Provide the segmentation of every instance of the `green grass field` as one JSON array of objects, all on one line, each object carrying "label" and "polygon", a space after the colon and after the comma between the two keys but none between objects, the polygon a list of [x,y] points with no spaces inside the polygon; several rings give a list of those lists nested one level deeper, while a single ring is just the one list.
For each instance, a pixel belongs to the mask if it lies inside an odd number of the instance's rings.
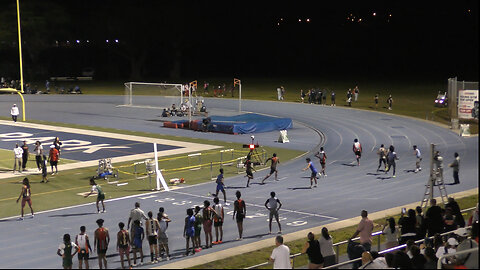
[{"label": "green grass field", "polygon": [[[274,242],[271,242],[273,246],[252,251],[248,253],[230,257],[226,259],[218,260],[210,263],[198,265],[190,269],[241,269],[262,263],[268,260],[274,247]],[[357,226],[350,226],[348,227],[332,231],[330,233],[335,244],[336,243],[347,240],[353,235],[356,230]],[[461,209],[465,209],[475,207],[478,201],[478,196],[473,196],[456,199]],[[289,246],[291,254],[300,253],[306,241],[306,235],[304,239],[300,239],[295,241],[287,242],[286,245]],[[303,255],[295,259],[295,267],[297,268],[308,265],[308,259],[306,255]],[[380,231],[385,223],[386,218],[374,220],[375,227],[373,232]],[[342,245],[339,250],[340,256],[346,254],[346,249],[347,245]],[[372,247],[376,247],[378,242],[378,237],[374,237],[373,240]],[[471,213],[464,213],[464,217],[466,221],[470,217]],[[272,264],[259,268],[262,269],[272,269]],[[401,215],[396,215],[392,217],[397,221]],[[384,243],[385,239],[382,235],[379,242]]]},{"label": "green grass field", "polygon": [[[48,177],[50,182],[46,184],[40,183],[42,175],[38,174],[28,176],[32,184],[32,198],[35,204],[35,211],[39,211],[96,201],[94,196],[86,199],[76,193],[89,192],[89,178],[96,175],[96,167],[70,170],[64,172],[60,171],[58,175]],[[202,152],[202,159],[194,158],[189,158],[185,154],[159,158],[159,167],[165,170],[163,174],[166,180],[174,178],[185,178],[185,185],[191,185],[211,181],[212,176],[216,178],[220,165],[220,149]],[[148,192],[153,189],[148,178],[137,180],[134,174],[134,161],[112,165],[119,169],[119,183],[129,183],[123,186],[118,186],[114,184],[109,184],[103,179],[96,182],[104,187],[107,199],[115,198]],[[17,215],[19,211],[19,207],[15,202],[21,189],[21,181],[26,175],[19,175],[15,177],[0,180],[0,218]],[[187,138],[173,137],[178,140],[186,140],[219,145],[226,149],[234,149],[233,155],[229,152],[223,154],[223,166],[226,177],[238,175],[239,170],[242,174],[244,169],[237,169],[234,159],[247,155],[241,144],[215,142],[207,140],[193,140]],[[262,147],[266,155],[276,152],[284,163],[304,153],[299,151],[268,147]],[[6,150],[0,150],[0,171],[13,170],[13,152]],[[34,157],[32,154],[26,167],[32,171],[37,171]],[[145,176],[145,166],[138,165],[137,171],[140,177]],[[135,135],[159,138],[164,136],[135,132]],[[71,163],[75,161],[61,159],[59,164]],[[178,168],[178,164],[189,168]],[[265,166],[257,166],[257,171]],[[153,177],[152,181],[156,183]]]}]

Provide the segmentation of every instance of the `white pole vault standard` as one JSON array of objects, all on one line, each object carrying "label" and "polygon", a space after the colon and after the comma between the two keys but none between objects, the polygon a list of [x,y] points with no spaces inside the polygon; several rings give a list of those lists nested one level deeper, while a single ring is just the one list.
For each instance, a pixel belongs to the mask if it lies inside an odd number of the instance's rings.
[{"label": "white pole vault standard", "polygon": [[166,192],[170,190],[161,172],[158,167],[158,158],[157,147],[157,143],[154,143],[154,154],[155,164],[156,176],[156,180],[157,190],[160,190],[160,182]]}]

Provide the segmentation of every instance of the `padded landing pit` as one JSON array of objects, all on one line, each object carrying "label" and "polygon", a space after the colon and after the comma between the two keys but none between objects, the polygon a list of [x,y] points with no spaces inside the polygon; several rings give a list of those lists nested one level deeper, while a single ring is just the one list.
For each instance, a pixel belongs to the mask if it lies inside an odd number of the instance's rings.
[{"label": "padded landing pit", "polygon": [[188,128],[199,131],[203,131],[233,134],[248,134],[284,130],[291,129],[293,126],[293,121],[289,118],[280,118],[251,113],[249,114],[245,114],[233,116],[212,116],[206,119],[210,120],[207,125],[204,125],[204,119],[192,121],[190,126],[188,120],[183,120],[164,123],[164,127],[179,128]]}]

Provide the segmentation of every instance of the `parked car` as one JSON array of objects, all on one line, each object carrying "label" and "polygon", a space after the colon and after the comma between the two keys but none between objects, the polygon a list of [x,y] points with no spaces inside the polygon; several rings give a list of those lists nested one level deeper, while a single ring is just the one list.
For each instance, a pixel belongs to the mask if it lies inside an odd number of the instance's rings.
[{"label": "parked car", "polygon": [[434,105],[437,107],[447,107],[448,105],[448,103],[447,92],[443,92],[439,91],[437,96],[434,102]]}]

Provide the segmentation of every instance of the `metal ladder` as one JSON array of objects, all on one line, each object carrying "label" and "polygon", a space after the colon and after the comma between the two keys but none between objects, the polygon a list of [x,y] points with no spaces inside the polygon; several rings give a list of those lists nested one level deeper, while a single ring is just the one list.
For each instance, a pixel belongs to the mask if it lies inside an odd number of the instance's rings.
[{"label": "metal ladder", "polygon": [[421,208],[425,210],[428,205],[430,200],[434,198],[434,186],[437,186],[439,190],[440,196],[444,205],[448,202],[448,195],[445,187],[443,175],[443,167],[434,166],[434,162],[433,159],[435,151],[435,145],[431,143],[431,158],[430,175],[428,180],[426,186],[423,199],[421,203]]}]

